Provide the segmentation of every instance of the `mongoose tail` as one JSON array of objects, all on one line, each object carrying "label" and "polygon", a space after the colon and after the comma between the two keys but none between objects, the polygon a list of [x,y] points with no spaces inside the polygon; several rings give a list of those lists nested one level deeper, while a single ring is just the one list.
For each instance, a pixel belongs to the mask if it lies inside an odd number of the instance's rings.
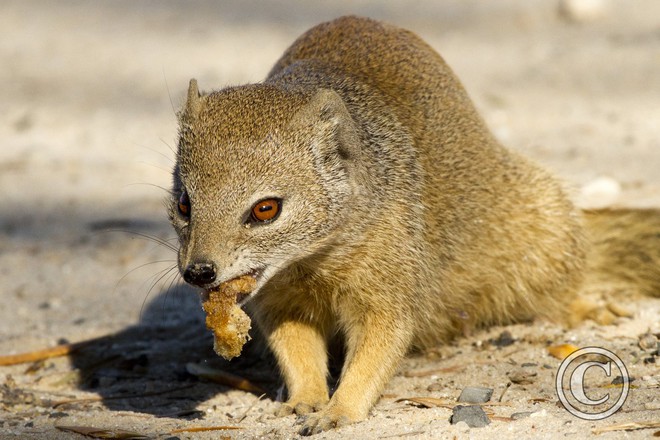
[{"label": "mongoose tail", "polygon": [[660,297],[660,210],[656,209],[606,209],[584,211],[588,244],[587,269],[587,284],[594,279],[628,285],[635,292],[646,295]]}]

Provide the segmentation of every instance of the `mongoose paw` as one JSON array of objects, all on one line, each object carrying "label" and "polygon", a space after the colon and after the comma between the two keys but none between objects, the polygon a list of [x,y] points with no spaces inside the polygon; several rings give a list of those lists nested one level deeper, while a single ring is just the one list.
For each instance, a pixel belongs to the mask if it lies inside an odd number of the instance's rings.
[{"label": "mongoose paw", "polygon": [[304,402],[287,402],[281,404],[276,411],[275,415],[278,417],[282,417],[290,415],[294,413],[299,416],[305,416],[311,413],[321,410],[325,406],[325,402],[319,402],[311,404]]},{"label": "mongoose paw", "polygon": [[281,403],[278,407],[275,412],[275,416],[278,417],[284,417],[293,414],[294,408],[294,407],[286,403]]},{"label": "mongoose paw", "polygon": [[[625,301],[613,301],[607,302],[602,299],[597,299],[585,297],[581,297],[573,301],[570,306],[569,312],[567,315],[567,321],[570,327],[575,327],[579,325],[584,321],[588,319],[592,320],[600,325],[612,325],[617,319],[622,317],[629,318],[633,317],[633,312],[620,305],[620,303],[625,304]],[[609,295],[614,297],[614,294]]]},{"label": "mongoose paw", "polygon": [[318,413],[309,415],[304,419],[302,428],[299,430],[299,434],[305,436],[316,434],[336,428],[339,428],[351,424],[353,421],[348,416],[339,414],[332,414],[327,411],[322,411]]}]

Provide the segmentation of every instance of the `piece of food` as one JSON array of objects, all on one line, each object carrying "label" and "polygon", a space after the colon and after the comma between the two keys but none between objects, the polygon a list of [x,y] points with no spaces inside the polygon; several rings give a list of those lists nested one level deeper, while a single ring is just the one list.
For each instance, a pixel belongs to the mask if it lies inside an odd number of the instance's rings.
[{"label": "piece of food", "polygon": [[580,348],[572,344],[562,344],[548,347],[548,353],[552,356],[558,359],[562,360],[566,358],[574,352]]},{"label": "piece of food", "polygon": [[243,346],[250,338],[248,333],[251,327],[251,321],[249,317],[237,304],[237,296],[251,293],[256,286],[256,280],[251,276],[246,275],[221,284],[218,290],[208,291],[208,298],[203,304],[203,308],[207,315],[206,320],[206,325],[214,334],[214,349],[217,354],[228,360],[240,355]]}]

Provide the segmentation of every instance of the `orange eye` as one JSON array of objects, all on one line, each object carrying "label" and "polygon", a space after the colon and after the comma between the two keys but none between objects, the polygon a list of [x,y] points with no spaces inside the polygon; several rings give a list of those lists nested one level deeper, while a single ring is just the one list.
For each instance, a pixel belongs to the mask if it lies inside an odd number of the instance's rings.
[{"label": "orange eye", "polygon": [[255,204],[251,211],[251,219],[255,222],[267,222],[274,221],[278,216],[280,211],[281,205],[281,200],[277,199],[265,199]]},{"label": "orange eye", "polygon": [[188,194],[185,190],[179,198],[178,203],[178,210],[181,215],[186,218],[190,217],[191,208]]}]

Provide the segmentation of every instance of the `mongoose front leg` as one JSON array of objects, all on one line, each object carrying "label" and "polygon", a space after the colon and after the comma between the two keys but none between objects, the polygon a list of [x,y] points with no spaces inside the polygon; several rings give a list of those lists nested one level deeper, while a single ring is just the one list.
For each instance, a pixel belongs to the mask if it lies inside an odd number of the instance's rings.
[{"label": "mongoose front leg", "polygon": [[394,373],[400,360],[405,356],[412,336],[412,326],[405,318],[375,313],[365,317],[359,325],[347,329],[347,356],[338,387],[327,406],[317,413],[308,415],[300,431],[300,435],[310,435],[365,419],[369,410],[380,396],[381,391]]},{"label": "mongoose front leg", "polygon": [[276,324],[268,336],[269,344],[277,360],[285,381],[288,391],[288,400],[280,406],[276,414],[280,416],[288,415],[294,412],[300,415],[307,414],[323,407],[329,401],[327,382],[327,356],[325,339],[320,329],[310,324],[291,320],[286,320]]}]

